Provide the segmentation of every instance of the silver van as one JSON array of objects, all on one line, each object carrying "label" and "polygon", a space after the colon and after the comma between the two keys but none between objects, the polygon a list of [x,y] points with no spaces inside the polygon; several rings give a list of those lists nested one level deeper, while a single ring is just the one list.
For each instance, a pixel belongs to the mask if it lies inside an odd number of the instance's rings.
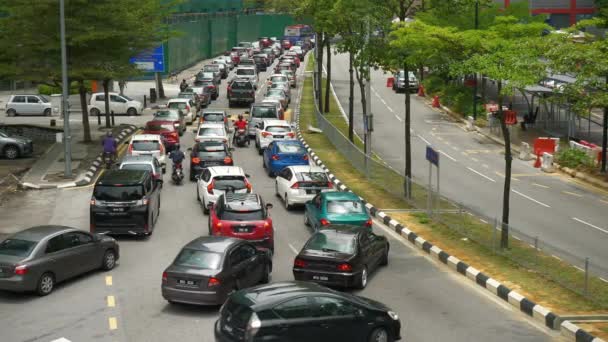
[{"label": "silver van", "polygon": [[281,119],[279,111],[274,103],[255,103],[251,105],[250,112],[250,119],[248,124],[248,128],[247,132],[251,137],[255,136],[258,128],[256,126],[261,126],[264,119]]}]

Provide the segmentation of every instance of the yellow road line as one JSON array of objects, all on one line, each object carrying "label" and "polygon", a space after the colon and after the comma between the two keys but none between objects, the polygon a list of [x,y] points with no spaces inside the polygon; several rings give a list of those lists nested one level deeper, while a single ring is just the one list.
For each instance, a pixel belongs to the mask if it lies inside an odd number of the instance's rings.
[{"label": "yellow road line", "polygon": [[109,317],[108,321],[109,325],[109,329],[112,330],[116,330],[117,328],[117,319],[114,317]]},{"label": "yellow road line", "polygon": [[540,184],[536,183],[532,183],[533,185],[538,187],[545,188],[549,188],[551,187]]},{"label": "yellow road line", "polygon": [[562,191],[562,193],[563,193],[574,196],[578,197],[582,197],[584,196],[580,194],[567,191]]},{"label": "yellow road line", "polygon": [[109,296],[107,296],[107,306],[110,307],[115,307],[115,297],[111,295]]},{"label": "yellow road line", "polygon": [[105,282],[107,286],[112,286],[113,282],[112,276],[106,276],[105,278]]}]

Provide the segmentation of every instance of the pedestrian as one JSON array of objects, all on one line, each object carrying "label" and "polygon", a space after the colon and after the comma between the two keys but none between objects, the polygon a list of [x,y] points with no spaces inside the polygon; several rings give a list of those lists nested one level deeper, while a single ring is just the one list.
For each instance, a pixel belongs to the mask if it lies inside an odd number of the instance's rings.
[{"label": "pedestrian", "polygon": [[185,91],[188,87],[188,84],[185,79],[183,79],[180,85],[180,90],[181,92]]},{"label": "pedestrian", "polygon": [[124,89],[126,88],[126,84],[127,82],[123,80],[119,80],[118,83],[120,90],[120,95],[124,95]]}]

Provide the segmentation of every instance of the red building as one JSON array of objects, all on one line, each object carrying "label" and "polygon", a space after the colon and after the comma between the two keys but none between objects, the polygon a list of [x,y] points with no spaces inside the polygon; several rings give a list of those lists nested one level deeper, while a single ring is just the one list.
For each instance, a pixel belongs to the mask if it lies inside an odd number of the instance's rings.
[{"label": "red building", "polygon": [[[530,11],[534,14],[545,14],[549,15],[548,23],[557,28],[562,28],[570,26],[583,19],[587,19],[592,17],[596,10],[594,0],[529,0]],[[502,3],[507,6],[520,0],[494,0],[497,2]]]}]

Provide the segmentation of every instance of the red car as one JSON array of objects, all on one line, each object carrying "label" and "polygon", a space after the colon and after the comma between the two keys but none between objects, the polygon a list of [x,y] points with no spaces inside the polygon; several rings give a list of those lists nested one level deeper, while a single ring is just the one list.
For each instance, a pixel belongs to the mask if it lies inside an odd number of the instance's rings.
[{"label": "red car", "polygon": [[142,134],[157,134],[161,136],[161,139],[167,151],[168,152],[173,150],[180,141],[179,136],[179,132],[175,127],[173,121],[159,120],[153,120],[146,123],[146,125]]},{"label": "red car", "polygon": [[234,237],[250,241],[258,248],[263,249],[267,249],[274,252],[274,233],[273,222],[269,215],[269,211],[272,207],[272,203],[265,204],[260,195],[249,193],[239,193],[229,192],[220,196],[215,204],[210,204],[209,213],[209,235]]}]

